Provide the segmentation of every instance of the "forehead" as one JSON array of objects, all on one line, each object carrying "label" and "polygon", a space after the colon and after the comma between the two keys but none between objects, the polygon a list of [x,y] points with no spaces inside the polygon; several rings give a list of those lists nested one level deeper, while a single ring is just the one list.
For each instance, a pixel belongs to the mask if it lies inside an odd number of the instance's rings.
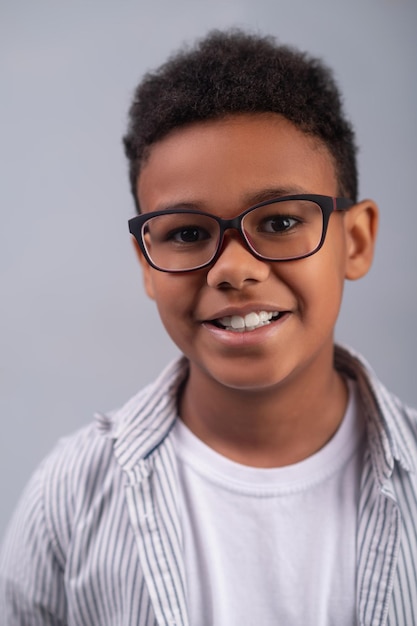
[{"label": "forehead", "polygon": [[337,195],[337,181],[333,160],[325,145],[315,137],[305,134],[284,118],[276,114],[242,114],[221,119],[197,123],[175,130],[151,147],[138,179],[137,191],[141,211],[159,210],[176,204],[187,203],[203,210],[213,211],[215,206],[222,215],[226,206],[228,211],[239,211],[262,198],[262,194],[282,195],[293,193],[316,193],[326,195]]}]

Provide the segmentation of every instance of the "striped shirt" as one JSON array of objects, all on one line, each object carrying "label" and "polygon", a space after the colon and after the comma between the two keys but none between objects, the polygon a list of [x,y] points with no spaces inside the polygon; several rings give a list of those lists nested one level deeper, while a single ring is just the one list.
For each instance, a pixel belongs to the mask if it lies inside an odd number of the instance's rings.
[{"label": "striped shirt", "polygon": [[[178,492],[178,471],[171,430],[177,416],[177,391],[187,372],[186,359],[180,359],[165,370],[157,380],[139,393],[120,410],[108,416],[98,416],[95,423],[62,440],[33,476],[22,497],[9,527],[0,555],[0,622],[2,626],[157,626],[188,626],[185,580]],[[346,376],[356,379],[367,426],[367,445],[364,458],[357,526],[357,623],[362,626],[409,626],[417,624],[417,412],[406,407],[384,388],[360,357],[342,348],[335,348],[335,366]]]}]

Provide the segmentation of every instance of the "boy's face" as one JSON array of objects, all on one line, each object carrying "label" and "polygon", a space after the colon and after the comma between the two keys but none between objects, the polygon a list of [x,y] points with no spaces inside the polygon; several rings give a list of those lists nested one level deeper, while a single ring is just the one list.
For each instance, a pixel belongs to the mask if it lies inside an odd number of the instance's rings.
[{"label": "boy's face", "polygon": [[[355,211],[355,207],[347,213],[336,212],[331,215],[325,243],[319,252],[305,259],[287,262],[265,262],[254,257],[235,231],[227,230],[221,255],[211,267],[187,273],[171,274],[152,269],[141,257],[147,294],[156,301],[162,321],[174,342],[190,361],[191,380],[213,380],[228,388],[260,390],[283,384],[297,376],[332,364],[333,332],[340,307],[345,276],[356,278],[367,269],[352,272],[351,259],[354,242],[351,225]],[[274,114],[236,115],[222,120],[198,123],[175,131],[153,146],[138,180],[138,197],[143,212],[183,206],[194,208],[230,219],[260,201],[282,195],[308,193],[337,196],[338,189],[333,162],[326,149],[317,139],[307,136],[282,117]],[[281,312],[278,320],[251,331],[236,332],[218,327],[212,320],[234,315],[264,312]]]}]

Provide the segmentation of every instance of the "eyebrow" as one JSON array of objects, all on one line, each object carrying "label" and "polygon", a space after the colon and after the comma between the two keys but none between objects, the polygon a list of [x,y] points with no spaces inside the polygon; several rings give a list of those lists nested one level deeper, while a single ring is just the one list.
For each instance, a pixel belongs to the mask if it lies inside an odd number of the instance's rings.
[{"label": "eyebrow", "polygon": [[250,206],[266,201],[281,197],[286,196],[301,194],[305,194],[309,193],[306,189],[301,187],[297,185],[285,187],[284,186],[278,187],[265,188],[254,192],[250,192],[244,196],[243,204]]},{"label": "eyebrow", "polygon": [[[263,188],[256,191],[246,193],[242,198],[241,204],[243,210],[262,202],[285,196],[310,193],[307,190],[297,185],[293,185],[286,187],[282,186],[278,187],[273,187]],[[206,211],[207,209],[204,201],[195,201],[185,200],[162,205],[158,206],[156,210],[165,210],[182,209],[201,210]]]}]

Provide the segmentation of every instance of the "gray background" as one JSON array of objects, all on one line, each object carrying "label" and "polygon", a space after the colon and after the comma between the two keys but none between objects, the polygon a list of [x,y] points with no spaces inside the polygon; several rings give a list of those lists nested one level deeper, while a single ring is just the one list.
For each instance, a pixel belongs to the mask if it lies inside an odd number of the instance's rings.
[{"label": "gray background", "polygon": [[324,58],[334,68],[345,97],[346,107],[357,131],[360,146],[361,196],[374,198],[380,204],[382,221],[375,265],[369,276],[358,283],[348,284],[337,336],[362,351],[388,386],[409,403],[417,405],[416,268],[417,187],[416,0],[212,0],[206,3],[185,0],[144,2],[129,0],[117,2],[1,0],[0,9],[1,126],[0,319],[0,503],[0,536],[28,476],[58,438],[88,422],[94,411],[118,406],[150,379],[176,354],[158,319],[154,304],[145,299],[127,228],[127,219],[133,213],[120,139],[132,90],[145,70],[160,64],[172,50],[213,28],[235,25],[277,35],[283,43],[292,43]]}]

